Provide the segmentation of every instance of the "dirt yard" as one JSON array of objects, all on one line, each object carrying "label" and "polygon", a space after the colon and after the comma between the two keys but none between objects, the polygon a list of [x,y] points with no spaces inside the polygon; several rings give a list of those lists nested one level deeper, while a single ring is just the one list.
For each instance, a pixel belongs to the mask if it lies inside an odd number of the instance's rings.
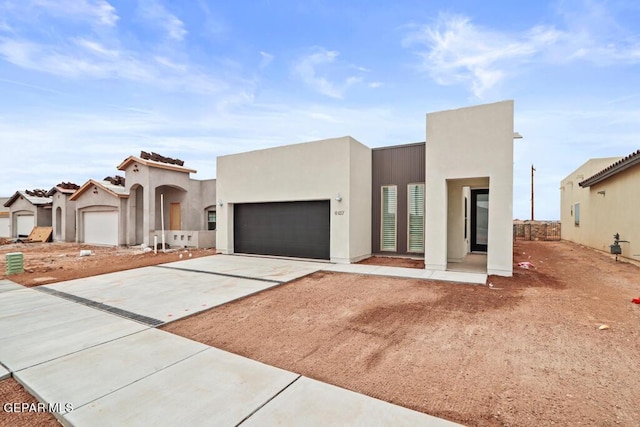
[{"label": "dirt yard", "polygon": [[422,259],[403,258],[397,257],[391,257],[373,256],[359,262],[359,264],[379,265],[384,266],[389,266],[411,268],[424,269],[425,267],[424,260]]},{"label": "dirt yard", "polygon": [[[55,427],[60,425],[53,415],[47,412],[39,411],[37,407],[38,401],[35,397],[31,396],[24,388],[13,379],[11,378],[0,381],[0,427],[18,427],[22,426],[39,427]],[[22,407],[23,404],[28,404],[28,407]],[[18,406],[13,406],[18,403]]]},{"label": "dirt yard", "polygon": [[[170,262],[215,254],[215,249],[187,249],[173,250],[164,254],[159,250],[157,255],[152,252],[144,253],[139,247],[133,248],[122,248],[95,246],[71,243],[12,243],[0,245],[0,279],[7,278],[17,283],[30,287],[101,274]],[[12,252],[22,252],[24,256],[24,262],[25,272],[21,274],[14,274],[9,277],[6,276],[6,254]],[[91,251],[91,256],[79,256],[81,250]]]},{"label": "dirt yard", "polygon": [[321,272],[165,326],[164,330],[358,392],[470,426],[638,426],[640,422],[640,376],[637,371],[640,358],[640,306],[630,301],[640,296],[640,267],[614,261],[610,256],[565,241],[559,242],[517,242],[514,249],[515,263],[528,260],[536,268],[524,269],[514,266],[514,278],[490,277],[491,287]]}]

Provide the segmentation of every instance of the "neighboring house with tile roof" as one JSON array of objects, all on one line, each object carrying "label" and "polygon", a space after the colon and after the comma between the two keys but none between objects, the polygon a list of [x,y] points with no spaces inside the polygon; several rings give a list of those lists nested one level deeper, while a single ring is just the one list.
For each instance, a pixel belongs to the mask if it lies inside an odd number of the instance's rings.
[{"label": "neighboring house with tile roof", "polygon": [[89,180],[69,198],[76,203],[77,242],[112,245],[141,245],[153,246],[155,237],[161,244],[163,228],[165,244],[175,247],[215,247],[216,206],[216,180],[195,180],[189,176],[197,170],[184,167],[184,161],[142,151],[140,156],[129,156],[117,167],[125,176],[106,177],[103,181]]},{"label": "neighboring house with tile roof", "polygon": [[640,261],[640,217],[637,213],[640,209],[640,149],[625,157],[619,157],[591,159],[567,176],[561,183],[561,206],[562,238],[604,251],[609,252],[614,240],[614,234],[618,233],[621,240],[629,241],[620,244],[623,257]]},{"label": "neighboring house with tile roof", "polygon": [[37,190],[16,191],[4,204],[10,211],[9,219],[11,231],[10,236],[14,238],[28,236],[35,226],[46,227],[51,227],[52,223],[52,199],[48,196],[45,190],[35,189]]},{"label": "neighboring house with tile roof", "polygon": [[58,241],[75,242],[76,238],[76,224],[75,201],[71,201],[70,198],[80,187],[74,183],[66,182],[62,182],[50,189],[47,194],[52,200],[52,216],[53,240]]},{"label": "neighboring house with tile roof", "polygon": [[7,197],[0,197],[0,238],[6,238],[11,236],[10,219],[10,210],[3,205],[10,199]]},{"label": "neighboring house with tile roof", "polygon": [[76,241],[91,244],[113,245],[114,246],[126,244],[126,210],[129,191],[122,185],[116,185],[111,182],[115,180],[108,177],[101,181],[90,179],[69,197],[69,201],[75,203],[76,227]]}]

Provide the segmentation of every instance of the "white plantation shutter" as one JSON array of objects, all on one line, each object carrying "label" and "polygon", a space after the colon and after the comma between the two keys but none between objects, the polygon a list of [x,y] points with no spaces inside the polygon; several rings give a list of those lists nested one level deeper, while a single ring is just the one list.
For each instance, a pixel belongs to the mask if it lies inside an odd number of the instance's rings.
[{"label": "white plantation shutter", "polygon": [[396,224],[397,202],[397,186],[382,186],[382,210],[381,251],[396,251]]},{"label": "white plantation shutter", "polygon": [[408,184],[408,252],[424,252],[424,215],[425,209],[424,184]]}]

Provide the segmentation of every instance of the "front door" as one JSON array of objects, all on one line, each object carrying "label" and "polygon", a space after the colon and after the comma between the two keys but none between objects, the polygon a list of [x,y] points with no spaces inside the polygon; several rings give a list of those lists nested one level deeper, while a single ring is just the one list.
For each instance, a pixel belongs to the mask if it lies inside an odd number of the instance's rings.
[{"label": "front door", "polygon": [[170,230],[181,230],[181,220],[180,203],[170,203]]},{"label": "front door", "polygon": [[488,234],[488,223],[489,195],[489,189],[478,189],[476,190],[471,190],[471,240],[470,244],[472,252],[487,252]]}]

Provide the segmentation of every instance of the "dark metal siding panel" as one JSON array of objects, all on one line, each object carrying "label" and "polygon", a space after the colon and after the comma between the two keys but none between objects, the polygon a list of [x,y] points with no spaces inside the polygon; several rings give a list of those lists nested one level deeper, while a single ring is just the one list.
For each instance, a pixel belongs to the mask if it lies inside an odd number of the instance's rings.
[{"label": "dark metal siding panel", "polygon": [[319,259],[330,259],[330,203],[327,199],[322,201],[309,201],[237,204],[234,208],[234,251],[238,253],[244,253],[295,257]]},{"label": "dark metal siding panel", "polygon": [[372,252],[381,253],[380,247],[381,221],[381,187],[387,185],[397,185],[397,251],[393,254],[407,254],[407,185],[411,183],[425,183],[425,143],[400,146],[376,149],[372,150]]}]

